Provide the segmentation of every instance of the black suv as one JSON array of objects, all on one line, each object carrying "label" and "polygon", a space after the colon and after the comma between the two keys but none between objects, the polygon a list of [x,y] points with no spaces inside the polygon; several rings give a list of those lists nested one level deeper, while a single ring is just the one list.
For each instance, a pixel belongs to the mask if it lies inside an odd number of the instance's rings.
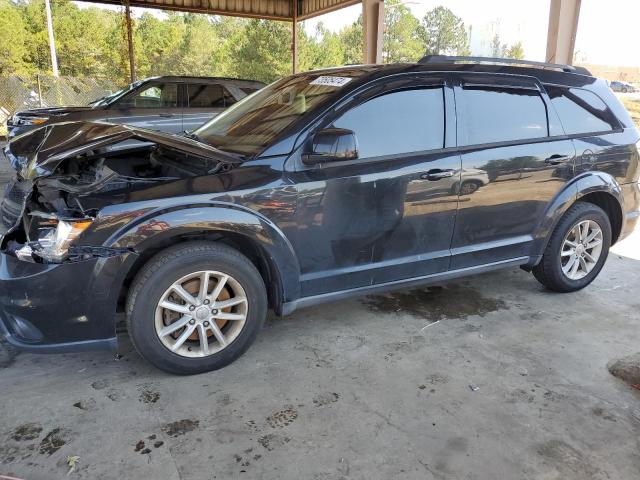
[{"label": "black suv", "polygon": [[160,76],[137,81],[112,94],[94,101],[87,106],[39,108],[18,112],[7,121],[8,138],[12,138],[26,132],[45,125],[70,121],[107,121],[111,123],[125,124],[177,134],[183,131],[195,129],[241,99],[263,87],[262,83],[257,81],[214,77]]},{"label": "black suv", "polygon": [[[7,189],[1,208],[0,298],[3,330],[9,343],[31,351],[55,352],[116,346],[115,313],[125,310],[129,334],[138,351],[157,367],[173,373],[195,373],[219,368],[233,361],[248,348],[262,326],[268,307],[283,316],[301,307],[352,296],[436,282],[501,268],[521,266],[551,290],[568,293],[587,286],[601,270],[611,245],[632,231],[640,211],[638,168],[640,134],[604,80],[593,78],[585,69],[520,61],[515,65],[465,58],[427,57],[417,64],[352,66],[289,76],[257,92],[185,137],[102,123],[62,123],[39,129],[13,140],[4,152],[19,174]],[[115,151],[107,147],[133,138],[147,143],[142,147]]]}]

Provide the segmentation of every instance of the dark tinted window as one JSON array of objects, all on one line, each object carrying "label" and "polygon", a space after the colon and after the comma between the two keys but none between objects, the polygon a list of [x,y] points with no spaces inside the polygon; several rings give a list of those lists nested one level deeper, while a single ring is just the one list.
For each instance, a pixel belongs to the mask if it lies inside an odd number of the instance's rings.
[{"label": "dark tinted window", "polygon": [[188,84],[188,103],[190,108],[223,108],[230,105],[236,101],[233,98],[221,85],[213,84]]},{"label": "dark tinted window", "polygon": [[604,102],[595,94],[586,90],[577,88],[568,88],[552,86],[547,86],[546,89],[559,116],[566,134],[570,135],[584,133],[610,131],[619,127],[618,123],[613,113],[609,110]]},{"label": "dark tinted window", "polygon": [[462,144],[470,145],[496,142],[526,140],[548,136],[547,114],[545,104],[537,91],[531,89],[476,87],[466,86],[464,90],[464,102],[463,121],[466,125],[465,134]]},{"label": "dark tinted window", "polygon": [[443,148],[444,144],[444,101],[442,88],[429,88],[402,91],[391,93],[377,97],[355,107],[348,111],[332,124],[336,127],[349,129],[354,131],[357,139],[360,159],[384,155],[398,154]]},{"label": "dark tinted window", "polygon": [[164,84],[154,84],[141,87],[140,91],[125,98],[119,105],[124,108],[177,108],[177,85],[174,83],[166,83]]},{"label": "dark tinted window", "polygon": [[248,95],[252,94],[259,90],[259,88],[252,88],[245,87],[241,88],[241,90]]}]

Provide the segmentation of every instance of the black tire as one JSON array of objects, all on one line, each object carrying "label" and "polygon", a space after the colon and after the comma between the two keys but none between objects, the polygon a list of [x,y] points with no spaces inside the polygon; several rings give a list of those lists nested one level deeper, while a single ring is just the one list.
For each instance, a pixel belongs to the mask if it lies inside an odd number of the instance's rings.
[{"label": "black tire", "polygon": [[476,192],[482,185],[482,183],[478,181],[474,180],[467,180],[469,181],[464,181],[461,183],[460,190],[460,195],[470,195]]},{"label": "black tire", "polygon": [[[611,242],[611,225],[607,214],[600,208],[593,204],[585,202],[577,202],[563,215],[553,232],[548,243],[541,262],[532,269],[535,278],[547,288],[553,291],[565,293],[579,290],[590,284],[597,276],[601,270],[607,258]],[[603,235],[602,250],[596,264],[590,272],[581,279],[573,280],[566,276],[562,270],[560,254],[565,237],[576,224],[585,220],[593,220],[600,226]]]},{"label": "black tire", "polygon": [[[137,351],[147,360],[158,368],[170,373],[188,375],[219,369],[232,362],[245,352],[255,339],[265,320],[267,309],[267,297],[262,277],[253,264],[243,255],[232,248],[222,244],[202,241],[180,244],[162,251],[152,258],[140,271],[135,278],[129,291],[126,308],[129,335]],[[207,357],[189,358],[176,354],[163,345],[155,330],[155,310],[162,295],[173,283],[184,276],[200,270],[212,270],[229,274],[240,283],[246,294],[248,304],[246,321],[237,337],[222,350]]]}]

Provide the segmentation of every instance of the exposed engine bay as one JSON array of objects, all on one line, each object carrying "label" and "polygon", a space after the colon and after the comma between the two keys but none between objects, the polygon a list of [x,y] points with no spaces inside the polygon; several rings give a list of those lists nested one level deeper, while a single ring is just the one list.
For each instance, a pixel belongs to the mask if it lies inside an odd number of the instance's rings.
[{"label": "exposed engine bay", "polygon": [[[35,154],[32,158],[18,157],[12,150],[11,143],[4,152],[18,172],[16,179],[8,185],[0,207],[2,233],[2,250],[13,254],[22,260],[45,263],[59,263],[63,261],[77,261],[97,256],[114,256],[123,253],[121,249],[102,246],[78,246],[73,243],[93,222],[98,212],[91,199],[106,193],[129,192],[160,183],[198,176],[216,174],[233,168],[233,163],[218,160],[203,148],[207,154],[199,155],[193,153],[194,148],[182,149],[169,145],[148,143],[122,146],[120,141],[95,148],[73,148],[68,156],[58,151],[53,155],[40,162]],[[177,143],[196,142],[178,137]]]}]

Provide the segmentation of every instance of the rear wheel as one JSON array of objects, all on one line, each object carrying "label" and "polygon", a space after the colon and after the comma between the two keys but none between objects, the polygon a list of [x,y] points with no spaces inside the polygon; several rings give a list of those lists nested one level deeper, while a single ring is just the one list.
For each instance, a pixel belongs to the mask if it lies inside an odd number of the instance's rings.
[{"label": "rear wheel", "polygon": [[254,340],[264,321],[267,305],[265,288],[260,274],[248,259],[232,248],[211,242],[192,242],[170,248],[157,255],[139,272],[131,287],[127,305],[127,315],[130,338],[141,355],[157,367],[170,373],[191,374],[218,369],[230,363],[242,354]]},{"label": "rear wheel", "polygon": [[477,191],[481,185],[480,183],[476,181],[471,180],[469,181],[463,181],[460,187],[460,195],[469,195]]},{"label": "rear wheel", "polygon": [[600,272],[607,258],[611,240],[611,226],[607,215],[602,209],[595,205],[584,202],[578,202],[569,209],[563,216],[553,232],[541,261],[537,266],[533,268],[533,273],[537,280],[551,290],[562,292],[569,292],[578,290],[590,284]]}]

